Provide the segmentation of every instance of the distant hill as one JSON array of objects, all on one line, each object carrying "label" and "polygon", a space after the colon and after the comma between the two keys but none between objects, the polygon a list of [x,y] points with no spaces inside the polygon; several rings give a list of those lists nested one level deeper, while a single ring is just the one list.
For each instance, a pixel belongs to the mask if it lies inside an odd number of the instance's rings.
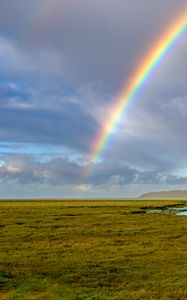
[{"label": "distant hill", "polygon": [[187,190],[171,190],[173,191],[168,191],[152,192],[144,194],[143,194],[138,198],[147,199],[172,199],[170,198],[175,199],[187,199]]}]

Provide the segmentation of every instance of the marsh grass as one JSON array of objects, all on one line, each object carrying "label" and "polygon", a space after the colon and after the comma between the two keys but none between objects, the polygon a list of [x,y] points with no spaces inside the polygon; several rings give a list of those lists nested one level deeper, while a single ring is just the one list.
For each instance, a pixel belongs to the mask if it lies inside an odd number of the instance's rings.
[{"label": "marsh grass", "polygon": [[159,214],[144,214],[144,207],[163,207],[184,203],[184,201],[108,201],[0,201],[0,300],[60,300],[65,299],[76,300],[80,299],[99,300],[125,299],[129,300],[144,299],[187,299],[187,216],[182,216]]}]

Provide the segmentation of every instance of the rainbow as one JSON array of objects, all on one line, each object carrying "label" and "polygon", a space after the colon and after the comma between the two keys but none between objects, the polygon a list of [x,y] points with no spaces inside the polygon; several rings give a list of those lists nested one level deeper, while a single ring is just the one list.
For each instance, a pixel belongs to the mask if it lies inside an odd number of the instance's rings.
[{"label": "rainbow", "polygon": [[39,31],[40,33],[40,30],[45,29],[46,23],[46,22],[51,21],[56,18],[56,11],[57,13],[59,9],[59,5],[63,3],[65,1],[63,0],[57,0],[53,1],[49,0],[42,0],[35,4],[33,4],[34,8],[30,13],[31,13],[31,19],[30,30],[29,32],[31,36],[35,37],[36,34],[36,37]]},{"label": "rainbow", "polygon": [[89,166],[89,171],[87,172],[87,176],[91,175],[93,169],[95,164],[100,160],[101,156],[109,143],[114,133],[118,127],[123,118],[124,114],[132,103],[136,98],[150,78],[151,78],[156,70],[170,52],[175,44],[182,38],[187,31],[187,13],[181,15],[175,23],[171,25],[167,31],[156,44],[152,49],[147,56],[145,56],[142,62],[139,66],[134,74],[131,79],[122,91],[121,95],[112,110],[112,113],[109,117],[107,121],[104,125],[96,141],[91,148],[91,153],[93,158],[93,162]]}]

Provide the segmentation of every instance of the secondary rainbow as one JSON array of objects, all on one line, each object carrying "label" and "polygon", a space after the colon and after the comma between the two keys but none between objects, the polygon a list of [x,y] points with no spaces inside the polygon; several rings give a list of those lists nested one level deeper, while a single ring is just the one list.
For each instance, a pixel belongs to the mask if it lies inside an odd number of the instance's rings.
[{"label": "secondary rainbow", "polygon": [[149,53],[147,56],[145,56],[142,62],[137,69],[134,75],[128,83],[123,90],[119,99],[112,109],[112,113],[109,117],[107,121],[104,125],[101,132],[96,141],[92,146],[91,152],[93,158],[94,156],[92,167],[89,167],[88,171],[87,176],[91,175],[93,166],[101,157],[108,144],[111,139],[113,134],[118,127],[123,118],[124,114],[135,99],[137,99],[138,94],[139,94],[144,86],[162,62],[167,56],[170,52],[173,47],[184,35],[187,31],[187,12],[181,16],[172,24],[164,35],[160,39]]},{"label": "secondary rainbow", "polygon": [[36,2],[38,3],[33,4],[33,9],[31,9],[30,14],[30,22],[31,22],[30,26],[30,30],[29,32],[30,36],[35,38],[35,35],[36,37],[39,31],[39,34],[41,30],[46,30],[45,28],[46,24],[54,21],[56,17],[56,12],[57,14],[61,8],[62,10],[62,5],[64,2],[64,0],[54,0],[56,1],[48,0],[44,0],[40,1]]}]

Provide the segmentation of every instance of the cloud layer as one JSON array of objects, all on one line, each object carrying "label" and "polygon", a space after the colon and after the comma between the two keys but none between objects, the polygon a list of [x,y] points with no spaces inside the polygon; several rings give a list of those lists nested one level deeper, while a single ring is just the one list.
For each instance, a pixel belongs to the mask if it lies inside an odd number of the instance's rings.
[{"label": "cloud layer", "polygon": [[[92,176],[86,178],[87,169],[93,169],[91,145],[98,137],[113,105],[117,100],[122,90],[144,57],[171,23],[187,9],[187,5],[181,0],[177,1],[171,0],[151,2],[147,0],[138,1],[134,0],[97,0],[93,1],[81,0],[46,1],[40,0],[2,0],[0,4],[0,139],[0,181],[8,196],[10,183],[13,189],[21,184],[26,186],[30,184],[52,187],[69,187],[69,197],[73,194],[77,186],[86,185],[91,195],[96,187],[99,192],[102,185],[118,188],[118,195],[124,195],[124,186],[137,185],[145,192],[145,185],[158,187],[164,185],[187,185],[186,147],[187,79],[187,62],[186,58],[187,44],[186,36],[175,46],[147,84],[139,97],[135,100],[103,154],[94,168]],[[106,189],[100,196],[105,195]],[[29,149],[28,144],[32,145]]]}]

